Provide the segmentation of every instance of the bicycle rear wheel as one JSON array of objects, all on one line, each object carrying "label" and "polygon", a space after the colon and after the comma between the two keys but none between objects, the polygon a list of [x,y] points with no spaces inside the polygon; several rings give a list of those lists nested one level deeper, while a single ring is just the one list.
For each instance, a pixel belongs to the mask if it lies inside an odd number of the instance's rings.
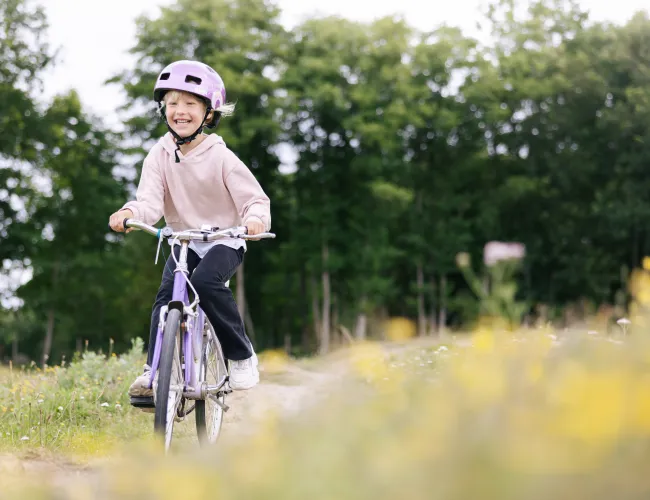
[{"label": "bicycle rear wheel", "polygon": [[154,432],[164,439],[165,451],[169,449],[172,440],[173,428],[178,407],[182,399],[184,381],[179,352],[181,313],[178,309],[171,309],[168,313],[163,335],[160,362],[156,377],[156,382],[154,387],[155,407]]},{"label": "bicycle rear wheel", "polygon": [[[200,445],[205,446],[214,444],[219,437],[223,420],[223,409],[216,401],[225,404],[225,394],[210,395],[204,400],[196,400],[195,413],[197,433]],[[212,326],[206,318],[206,326],[203,347],[201,373],[201,378],[209,385],[215,385],[226,375],[226,366],[221,347]]]}]

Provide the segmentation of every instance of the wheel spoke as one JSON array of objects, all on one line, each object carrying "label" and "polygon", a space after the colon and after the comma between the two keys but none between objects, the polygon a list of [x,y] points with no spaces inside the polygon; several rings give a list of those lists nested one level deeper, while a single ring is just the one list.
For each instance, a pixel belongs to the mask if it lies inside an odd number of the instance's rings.
[{"label": "wheel spoke", "polygon": [[174,351],[174,358],[172,370],[172,379],[169,390],[166,420],[165,444],[166,450],[170,447],[173,434],[173,428],[177,412],[181,401],[183,389],[182,369],[177,348]]},{"label": "wheel spoke", "polygon": [[[224,410],[228,408],[225,404],[225,393],[221,392],[217,394],[211,394],[204,400],[197,401],[197,409],[201,409],[197,413],[197,430],[199,435],[199,439],[202,444],[213,444],[217,440],[220,433]],[[203,361],[201,373],[201,381],[212,387],[216,387],[219,382],[225,375],[225,366],[219,343],[212,327],[208,323],[208,329],[203,348]]]}]

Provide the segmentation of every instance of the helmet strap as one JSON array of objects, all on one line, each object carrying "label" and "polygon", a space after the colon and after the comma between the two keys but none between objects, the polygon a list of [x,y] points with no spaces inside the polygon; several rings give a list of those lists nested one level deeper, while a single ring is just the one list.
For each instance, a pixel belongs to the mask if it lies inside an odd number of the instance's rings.
[{"label": "helmet strap", "polygon": [[181,145],[189,143],[194,140],[197,136],[201,134],[205,126],[206,120],[209,114],[212,109],[210,105],[207,106],[206,112],[203,119],[201,124],[198,128],[193,134],[189,136],[184,138],[182,137],[174,131],[168,122],[166,116],[164,106],[161,101],[160,105],[160,109],[161,117],[168,129],[175,139],[175,144],[178,146],[174,152],[175,158],[175,163],[180,163],[180,160],[178,154]]}]

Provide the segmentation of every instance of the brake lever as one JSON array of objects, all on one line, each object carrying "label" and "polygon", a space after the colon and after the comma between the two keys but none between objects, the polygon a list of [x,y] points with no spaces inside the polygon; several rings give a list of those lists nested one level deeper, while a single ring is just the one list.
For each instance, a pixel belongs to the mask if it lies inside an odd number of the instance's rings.
[{"label": "brake lever", "polygon": [[159,235],[157,249],[155,259],[155,265],[157,265],[158,260],[162,242],[163,240],[163,236],[161,231]]}]

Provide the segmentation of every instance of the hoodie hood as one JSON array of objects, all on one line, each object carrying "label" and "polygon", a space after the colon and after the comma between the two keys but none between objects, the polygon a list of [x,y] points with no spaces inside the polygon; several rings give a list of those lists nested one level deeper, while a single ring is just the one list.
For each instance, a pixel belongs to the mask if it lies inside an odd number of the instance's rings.
[{"label": "hoodie hood", "polygon": [[[200,144],[190,151],[188,157],[198,156],[207,151],[216,145],[225,145],[225,143],[221,136],[214,134],[208,134],[204,140]],[[176,150],[181,161],[182,160],[187,157],[177,150],[177,146],[171,133],[167,132],[164,136],[159,139],[159,142],[166,152],[167,151],[173,158]]]}]

